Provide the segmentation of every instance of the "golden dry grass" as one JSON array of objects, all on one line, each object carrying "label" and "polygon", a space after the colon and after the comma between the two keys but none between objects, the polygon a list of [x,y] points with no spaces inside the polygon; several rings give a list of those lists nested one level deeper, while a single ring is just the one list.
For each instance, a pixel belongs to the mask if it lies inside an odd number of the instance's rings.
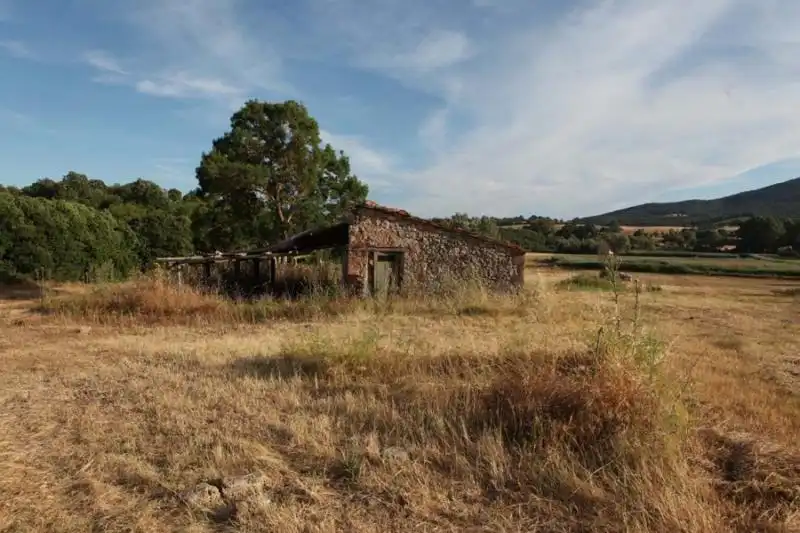
[{"label": "golden dry grass", "polygon": [[[687,228],[686,226],[640,226],[624,225],[620,227],[625,234],[630,235],[641,229],[646,233],[666,233],[672,230],[676,231],[680,231]],[[560,229],[564,224],[554,224],[554,229]],[[521,228],[525,226],[523,223],[519,225],[511,226],[509,227]],[[736,227],[732,228],[736,230]]]},{"label": "golden dry grass", "polygon": [[686,228],[683,226],[621,226],[623,233],[630,235],[641,229],[643,231],[646,233],[666,233],[672,230],[676,231],[680,231]]},{"label": "golden dry grass", "polygon": [[[642,294],[637,308],[632,290],[621,294],[618,308],[609,293],[556,289],[557,282],[571,273],[529,273],[530,287],[522,296],[499,297],[472,290],[440,300],[404,300],[381,306],[371,302],[316,299],[310,302],[234,304],[151,281],[103,288],[61,287],[61,293],[17,295],[0,306],[0,353],[4,382],[0,396],[0,531],[643,531],[782,531],[800,527],[800,464],[795,441],[800,432],[799,300],[792,285],[775,281],[641,276],[663,290]],[[184,491],[203,482],[222,487],[228,506],[205,510],[186,504]],[[240,492],[219,480],[245,474],[260,475],[258,488]]]}]

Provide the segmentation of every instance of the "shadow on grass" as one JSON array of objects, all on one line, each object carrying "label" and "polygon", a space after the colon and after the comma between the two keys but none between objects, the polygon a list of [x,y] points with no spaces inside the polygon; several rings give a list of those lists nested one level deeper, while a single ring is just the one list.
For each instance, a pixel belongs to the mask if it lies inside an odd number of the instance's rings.
[{"label": "shadow on grass", "polygon": [[253,377],[263,379],[289,379],[298,377],[304,379],[311,379],[320,377],[326,374],[330,366],[322,357],[301,353],[288,352],[275,356],[265,356],[257,355],[235,360],[231,365],[233,372],[238,375],[245,377]]},{"label": "shadow on grass", "polygon": [[0,300],[13,301],[31,300],[40,299],[44,293],[42,288],[34,282],[25,280],[17,283],[7,284],[0,285]]},{"label": "shadow on grass", "polygon": [[788,288],[776,289],[772,291],[773,295],[780,296],[796,297],[800,297],[800,287],[792,287]]},{"label": "shadow on grass", "polygon": [[476,317],[497,317],[503,315],[507,315],[512,316],[520,313],[516,310],[503,310],[486,305],[466,305],[456,310],[455,314],[459,316]]}]

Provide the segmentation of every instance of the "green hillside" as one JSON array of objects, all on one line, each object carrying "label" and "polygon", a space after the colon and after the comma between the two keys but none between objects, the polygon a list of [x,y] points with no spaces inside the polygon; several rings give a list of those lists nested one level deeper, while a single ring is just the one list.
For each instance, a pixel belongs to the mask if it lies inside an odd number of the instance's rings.
[{"label": "green hillside", "polygon": [[615,219],[622,225],[641,226],[686,226],[699,223],[719,222],[728,221],[742,217],[761,216],[772,216],[782,218],[800,218],[800,178],[795,178],[781,183],[712,200],[689,200],[677,202],[657,203],[648,203],[582,219],[584,222],[599,225],[606,225]]}]

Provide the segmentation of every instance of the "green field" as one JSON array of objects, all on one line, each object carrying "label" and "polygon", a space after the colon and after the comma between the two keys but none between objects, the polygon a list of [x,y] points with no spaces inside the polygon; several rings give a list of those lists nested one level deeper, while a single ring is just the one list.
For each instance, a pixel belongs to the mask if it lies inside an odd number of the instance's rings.
[{"label": "green field", "polygon": [[[621,271],[647,273],[746,276],[793,278],[800,278],[800,260],[760,256],[741,257],[732,255],[726,257],[703,255],[694,256],[634,255],[636,256],[621,256]],[[533,253],[528,255],[528,262],[533,266],[542,266],[581,270],[600,270],[604,264],[602,258],[595,255]]]}]

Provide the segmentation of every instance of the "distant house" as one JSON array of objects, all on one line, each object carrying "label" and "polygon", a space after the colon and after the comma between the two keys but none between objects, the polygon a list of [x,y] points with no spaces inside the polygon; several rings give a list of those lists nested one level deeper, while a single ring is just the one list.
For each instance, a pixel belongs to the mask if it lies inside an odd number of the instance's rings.
[{"label": "distant house", "polygon": [[468,279],[480,282],[489,289],[508,290],[522,286],[524,282],[525,251],[517,246],[460,229],[456,229],[413,216],[405,211],[381,206],[372,202],[367,202],[356,207],[343,222],[329,227],[307,231],[267,248],[271,254],[300,254],[328,248],[346,249],[343,265],[343,278],[346,285],[356,293],[367,294],[378,294],[399,289],[418,290],[436,289],[444,284]]}]

